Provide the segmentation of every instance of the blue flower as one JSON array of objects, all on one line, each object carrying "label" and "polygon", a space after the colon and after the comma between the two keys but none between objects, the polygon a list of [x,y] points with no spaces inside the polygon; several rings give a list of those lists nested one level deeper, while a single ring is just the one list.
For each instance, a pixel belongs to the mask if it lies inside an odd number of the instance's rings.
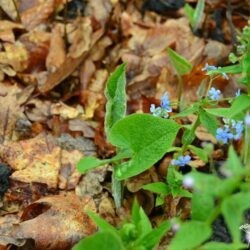
[{"label": "blue flower", "polygon": [[228,125],[224,125],[224,129],[222,128],[218,128],[216,131],[216,139],[224,144],[228,143],[228,141],[234,138],[234,135],[230,132],[229,127]]},{"label": "blue flower", "polygon": [[208,92],[208,97],[212,100],[219,100],[221,93],[221,91],[217,89],[216,90],[213,86]]},{"label": "blue flower", "polygon": [[239,88],[235,94],[236,97],[240,96],[241,92],[241,90]]},{"label": "blue flower", "polygon": [[208,71],[215,70],[218,68],[215,66],[211,65],[210,66],[207,62],[204,67],[203,69],[202,67],[202,71]]},{"label": "blue flower", "polygon": [[170,105],[170,101],[168,95],[168,94],[169,93],[165,92],[161,99],[161,107],[167,111],[167,112],[171,112],[172,110],[171,106]]},{"label": "blue flower", "polygon": [[250,114],[247,114],[245,118],[245,122],[246,126],[248,126],[249,128],[250,124]]},{"label": "blue flower", "polygon": [[[212,65],[209,65],[207,62],[204,67],[203,69],[202,67],[202,71],[206,71],[209,72],[207,71],[217,70],[221,69],[221,67],[217,67]],[[228,80],[229,78],[227,74],[223,72],[219,73],[226,79]]]},{"label": "blue flower", "polygon": [[232,123],[232,129],[234,129],[234,140],[239,140],[241,137],[243,133],[244,128],[243,121],[237,121],[233,120],[231,121]]},{"label": "blue flower", "polygon": [[171,162],[172,165],[179,166],[184,166],[188,164],[191,160],[191,157],[188,155],[184,156],[179,156],[178,159],[173,159]]},{"label": "blue flower", "polygon": [[168,113],[172,111],[172,109],[170,105],[170,101],[168,95],[167,91],[163,96],[162,95],[160,107],[156,107],[155,104],[151,104],[150,108],[150,112],[155,116],[166,118],[168,118],[169,114]]}]

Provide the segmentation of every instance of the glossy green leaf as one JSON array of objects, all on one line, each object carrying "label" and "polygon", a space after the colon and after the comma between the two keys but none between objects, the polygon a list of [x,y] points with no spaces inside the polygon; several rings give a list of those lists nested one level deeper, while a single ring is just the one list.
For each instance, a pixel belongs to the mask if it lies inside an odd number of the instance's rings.
[{"label": "glossy green leaf", "polygon": [[209,242],[203,245],[203,246],[198,249],[201,250],[233,250],[246,249],[247,245],[245,244],[240,243],[236,244],[230,244],[219,242]]},{"label": "glossy green leaf", "polygon": [[243,94],[243,95],[238,96],[234,101],[232,104],[232,105],[229,110],[229,118],[233,118],[238,114],[243,111],[250,108],[250,96],[246,95]]},{"label": "glossy green leaf", "polygon": [[154,164],[162,158],[167,151],[172,145],[175,139],[177,133],[180,128],[178,124],[171,120],[156,117],[149,114],[132,114],[117,122],[112,128],[110,134],[110,142],[119,148],[130,149],[132,153],[132,156],[130,160],[116,167],[116,177],[119,179],[125,179],[136,175],[150,168]]},{"label": "glossy green leaf", "polygon": [[105,95],[107,99],[106,107],[105,124],[105,131],[108,138],[109,136],[109,132],[112,127],[116,122],[124,117],[126,113],[126,81],[125,70],[126,64],[121,64],[108,79],[105,91]]},{"label": "glossy green leaf", "polygon": [[183,75],[188,74],[192,69],[192,64],[189,62],[183,57],[170,48],[168,48],[167,51],[170,58],[171,62],[173,65],[178,74],[182,76]]}]

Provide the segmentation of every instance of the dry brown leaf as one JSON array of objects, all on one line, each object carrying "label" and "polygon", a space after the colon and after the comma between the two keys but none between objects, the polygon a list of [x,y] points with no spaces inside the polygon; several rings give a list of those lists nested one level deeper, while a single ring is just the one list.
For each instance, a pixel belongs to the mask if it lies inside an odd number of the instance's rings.
[{"label": "dry brown leaf", "polygon": [[3,139],[7,140],[11,138],[12,136],[15,125],[17,119],[23,116],[23,107],[20,105],[24,104],[31,94],[33,90],[29,87],[25,89],[20,89],[17,85],[13,85],[7,82],[0,82],[0,104],[2,108],[1,107],[0,115],[2,119],[1,118],[0,127],[0,136]]},{"label": "dry brown leaf", "polygon": [[5,51],[0,52],[0,63],[2,64],[6,64],[12,66],[15,71],[21,72],[28,68],[28,62],[29,56],[28,52],[25,47],[21,42],[18,41],[12,44],[10,43],[5,43],[3,44]]},{"label": "dry brown leaf", "polygon": [[33,161],[24,169],[18,170],[14,172],[13,173],[10,178],[14,180],[16,180],[28,183],[33,182],[38,182],[47,184],[49,188],[57,188],[58,182],[58,178],[60,166],[60,162],[61,150],[59,147],[54,147],[51,153],[40,155],[34,155]]},{"label": "dry brown leaf", "polygon": [[[51,142],[51,138],[47,137],[43,134],[41,134],[36,137],[28,140],[24,140],[17,142],[13,142],[11,141],[4,144],[6,145],[0,144],[0,156],[4,162],[6,162],[12,169],[17,170],[21,170],[31,165],[36,161],[36,157],[40,157],[40,161],[42,161],[43,155],[47,155],[51,152],[51,148],[53,148],[53,142]],[[48,145],[52,143],[52,146]]]},{"label": "dry brown leaf", "polygon": [[78,105],[75,107],[77,108],[71,107],[67,105],[62,102],[58,102],[60,103],[53,104],[51,105],[50,112],[51,115],[58,115],[64,119],[73,119],[78,117],[80,118],[84,116],[83,114],[83,110],[82,106]]},{"label": "dry brown leaf", "polygon": [[14,2],[9,0],[0,0],[0,6],[5,12],[12,20],[16,20],[18,16],[17,10],[16,10]]},{"label": "dry brown leaf", "polygon": [[53,29],[52,31],[50,43],[50,47],[48,55],[46,61],[46,68],[47,68],[49,72],[54,72],[62,65],[66,58],[65,44],[64,41],[63,36],[62,29],[60,26],[56,25]]},{"label": "dry brown leaf", "polygon": [[35,28],[35,27],[39,25],[47,22],[49,17],[53,14],[54,11],[56,6],[55,3],[57,1],[53,0],[49,0],[39,3],[38,1],[37,5],[35,5],[30,8],[29,8],[21,13],[21,19],[23,24],[27,30],[31,30]]},{"label": "dry brown leaf", "polygon": [[68,26],[67,27],[68,41],[71,45],[69,49],[69,53],[68,56],[72,58],[77,58],[81,56],[84,52],[89,51],[91,47],[92,29],[91,22],[90,18],[86,17],[81,17],[83,18],[78,18],[75,23]]},{"label": "dry brown leaf", "polygon": [[83,153],[82,153],[77,150],[70,151],[62,150],[61,169],[60,167],[59,178],[59,183],[58,188],[63,189],[70,190],[75,188],[78,183],[81,176],[80,172],[76,169],[76,165],[83,156]]},{"label": "dry brown leaf", "polygon": [[13,31],[13,29],[16,29],[21,30],[25,28],[20,24],[12,22],[5,20],[1,20],[0,23],[0,28],[1,26],[0,33],[0,39],[5,42],[9,42],[14,43],[15,41],[15,37]]},{"label": "dry brown leaf", "polygon": [[69,121],[69,129],[72,131],[81,131],[83,134],[85,138],[94,138],[95,134],[95,131],[94,131],[97,126],[98,125],[94,122],[86,121],[82,119],[74,119]]},{"label": "dry brown leaf", "polygon": [[85,212],[86,208],[95,212],[95,205],[93,201],[90,197],[85,197],[81,199],[72,193],[68,193],[67,195],[61,195],[46,197],[39,200],[29,206],[24,210],[21,218],[22,222],[14,226],[10,235],[18,239],[34,239],[35,243],[35,249],[39,250],[42,249],[54,250],[59,249],[69,249],[82,238],[95,232],[96,228],[92,221]]}]

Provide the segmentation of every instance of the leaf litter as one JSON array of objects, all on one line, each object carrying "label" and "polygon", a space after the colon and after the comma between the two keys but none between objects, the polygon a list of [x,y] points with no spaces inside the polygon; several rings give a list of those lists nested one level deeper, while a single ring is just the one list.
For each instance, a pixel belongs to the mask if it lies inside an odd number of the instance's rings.
[{"label": "leaf litter", "polygon": [[[184,94],[187,102],[197,99],[195,94],[201,81],[206,78],[201,69],[206,60],[214,64],[219,64],[227,58],[231,48],[231,37],[227,23],[221,29],[220,39],[214,40],[210,37],[212,27],[217,25],[211,15],[211,9],[222,8],[225,12],[226,6],[220,1],[208,1],[208,19],[204,21],[203,36],[194,35],[182,10],[156,13],[149,1],[145,1],[142,12],[142,1],[133,0],[128,2],[103,0],[94,0],[86,2],[70,16],[65,11],[67,3],[74,5],[74,1],[53,0],[45,1],[30,0],[26,1],[8,1],[2,0],[0,4],[1,8],[0,35],[0,97],[1,111],[0,134],[1,138],[0,151],[1,164],[7,164],[9,177],[8,189],[1,194],[0,205],[0,249],[7,249],[8,244],[20,246],[31,243],[37,249],[69,249],[81,238],[95,232],[96,228],[84,211],[86,207],[96,211],[114,225],[127,215],[132,200],[136,195],[149,215],[154,213],[154,205],[155,197],[141,190],[141,186],[152,181],[162,180],[165,176],[169,162],[168,155],[156,168],[128,181],[126,185],[127,191],[124,200],[124,209],[116,213],[111,193],[110,177],[112,168],[108,166],[88,173],[82,176],[76,169],[76,164],[80,158],[89,155],[98,155],[103,158],[114,155],[114,149],[105,139],[103,124],[105,114],[104,107],[105,103],[104,90],[108,75],[121,62],[127,62],[127,77],[128,109],[130,113],[149,110],[148,101],[154,96],[158,99],[167,90],[173,100],[177,99],[177,77],[166,52],[167,46],[172,48],[192,63],[195,67],[190,74],[184,76]],[[168,196],[164,199],[169,206],[164,208],[167,217],[173,217],[180,213],[184,219],[188,216],[190,209],[188,200]],[[236,90],[235,79],[226,80],[218,79],[217,83],[222,91],[229,96]],[[215,141],[204,129],[200,128],[197,135],[200,141]],[[240,28],[247,24],[240,14],[232,17]],[[241,10],[243,1],[234,1],[234,8]],[[200,168],[203,163],[198,158],[194,164]],[[33,239],[33,244],[27,239]]]}]

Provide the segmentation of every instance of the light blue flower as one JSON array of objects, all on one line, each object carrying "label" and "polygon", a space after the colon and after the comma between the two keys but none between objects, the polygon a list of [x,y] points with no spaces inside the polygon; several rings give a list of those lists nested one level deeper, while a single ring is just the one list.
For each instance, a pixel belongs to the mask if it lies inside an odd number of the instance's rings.
[{"label": "light blue flower", "polygon": [[212,100],[219,100],[219,99],[221,95],[221,91],[217,89],[216,90],[213,86],[208,92],[208,97]]},{"label": "light blue flower", "polygon": [[[207,71],[208,72],[209,71],[221,69],[221,67],[217,67],[212,65],[209,65],[207,62],[204,67],[203,69],[202,67],[202,71]],[[220,73],[223,77],[224,78],[228,80],[229,78],[227,74],[223,72],[220,72]]]},{"label": "light blue flower", "polygon": [[218,128],[216,131],[216,139],[224,144],[227,144],[229,140],[233,139],[234,137],[234,135],[230,132],[229,127],[228,125],[224,125],[224,129],[222,128]]},{"label": "light blue flower", "polygon": [[184,155],[186,156],[179,156],[178,159],[173,159],[171,162],[172,165],[179,166],[184,166],[188,164],[191,160],[191,157],[188,155]]},{"label": "light blue flower", "polygon": [[250,124],[250,114],[247,114],[245,118],[245,122],[246,126],[248,126],[249,128]]},{"label": "light blue flower", "polygon": [[202,71],[208,71],[215,70],[218,68],[215,66],[211,65],[210,66],[207,62],[204,67],[203,69],[202,67]]},{"label": "light blue flower", "polygon": [[192,188],[193,187],[195,182],[193,177],[192,177],[188,175],[184,176],[184,177],[182,182],[184,187],[188,188]]},{"label": "light blue flower", "polygon": [[160,107],[156,107],[155,104],[151,104],[150,108],[150,112],[155,116],[166,118],[168,118],[169,114],[168,113],[172,111],[172,109],[170,105],[170,101],[168,95],[168,94],[169,93],[165,92],[161,99],[161,102]]},{"label": "light blue flower", "polygon": [[232,123],[232,128],[234,131],[234,140],[239,140],[242,136],[244,128],[243,121],[237,121],[233,120],[231,121]]},{"label": "light blue flower", "polygon": [[168,94],[169,93],[165,92],[161,99],[161,107],[167,111],[167,112],[171,112],[172,110],[171,106],[170,105],[170,101],[168,95]]},{"label": "light blue flower", "polygon": [[235,94],[236,97],[240,96],[241,92],[241,90],[239,88]]}]

